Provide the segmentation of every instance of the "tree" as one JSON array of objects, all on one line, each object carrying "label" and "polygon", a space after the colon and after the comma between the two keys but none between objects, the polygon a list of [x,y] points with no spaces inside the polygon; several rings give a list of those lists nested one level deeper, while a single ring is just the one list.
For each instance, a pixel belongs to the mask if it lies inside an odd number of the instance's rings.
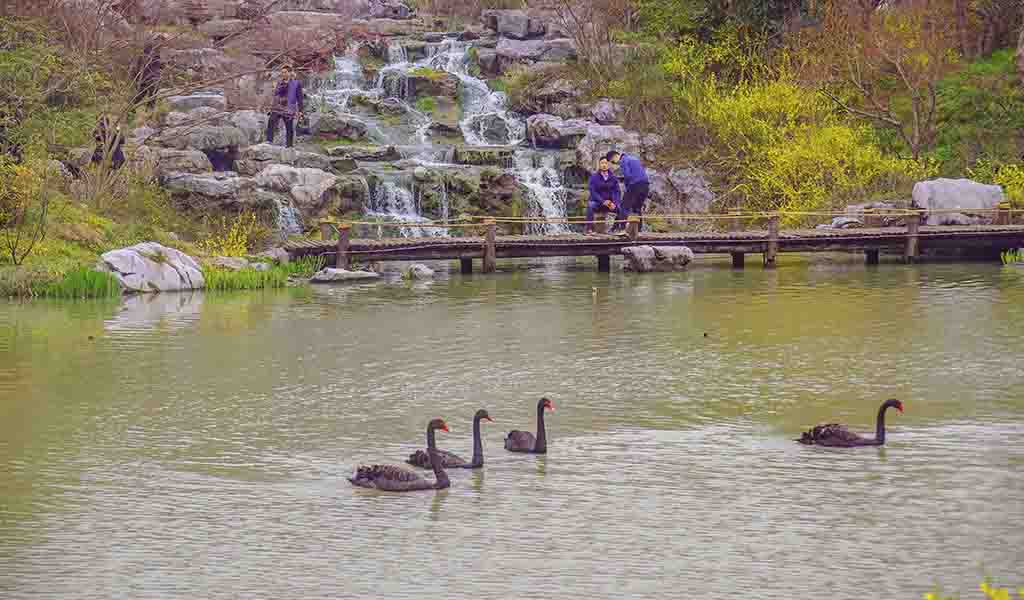
[{"label": "tree", "polygon": [[916,159],[933,144],[937,131],[936,107],[938,81],[953,69],[959,60],[959,44],[952,4],[927,0],[906,1],[897,6],[874,11],[868,19],[840,0],[834,0],[823,9],[822,25],[807,50],[824,64],[826,76],[823,92],[845,111],[894,130]]},{"label": "tree", "polygon": [[0,249],[14,265],[21,265],[41,241],[45,238],[51,190],[48,180],[54,168],[47,163],[39,160],[16,163],[8,159],[0,159]]}]

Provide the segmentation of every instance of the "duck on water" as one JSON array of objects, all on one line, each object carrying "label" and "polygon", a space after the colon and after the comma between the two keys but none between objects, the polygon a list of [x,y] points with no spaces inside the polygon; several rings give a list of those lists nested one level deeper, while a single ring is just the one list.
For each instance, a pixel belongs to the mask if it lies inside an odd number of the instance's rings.
[{"label": "duck on water", "polygon": [[431,481],[419,474],[405,468],[393,465],[363,465],[358,467],[355,474],[348,479],[355,486],[395,492],[403,492],[433,489],[444,489],[450,487],[450,481],[443,467],[443,462],[438,450],[433,447],[434,430],[449,431],[447,424],[441,419],[432,419],[427,426],[428,453],[435,476],[435,480]]},{"label": "duck on water", "polygon": [[473,452],[472,459],[469,463],[454,453],[436,448],[433,431],[428,430],[427,439],[427,450],[418,450],[410,455],[406,462],[415,466],[423,468],[431,468],[431,461],[429,453],[432,448],[437,452],[444,468],[464,468],[471,469],[482,468],[484,464],[483,451],[481,436],[481,420],[493,422],[486,409],[481,409],[476,412],[473,421]]},{"label": "duck on water", "polygon": [[796,441],[802,444],[838,447],[881,446],[885,443],[885,414],[888,408],[895,408],[902,414],[904,409],[902,402],[894,399],[889,399],[884,402],[879,409],[877,416],[875,438],[867,438],[849,431],[845,425],[836,423],[826,424],[820,424],[805,432]]}]

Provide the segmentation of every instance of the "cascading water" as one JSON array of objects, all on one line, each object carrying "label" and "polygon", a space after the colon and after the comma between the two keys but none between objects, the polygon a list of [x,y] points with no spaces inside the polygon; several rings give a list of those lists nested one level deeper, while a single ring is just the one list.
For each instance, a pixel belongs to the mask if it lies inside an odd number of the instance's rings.
[{"label": "cascading water", "polygon": [[[564,188],[557,167],[557,155],[552,154],[532,153],[528,151],[521,151],[516,154],[516,179],[528,192],[533,205],[531,209],[536,210],[541,214],[531,216],[542,216],[548,218],[564,218],[566,214],[565,208],[568,191]],[[527,232],[545,235],[570,233],[569,227],[562,223],[538,223],[527,225]]]},{"label": "cascading water", "polygon": [[[399,185],[395,182],[388,181],[379,183],[373,193],[368,213],[372,217],[406,223],[429,223],[429,220],[421,216],[417,204],[416,195],[411,190]],[[409,225],[400,228],[400,232],[403,237],[442,237],[447,235],[447,231],[443,228]]]}]

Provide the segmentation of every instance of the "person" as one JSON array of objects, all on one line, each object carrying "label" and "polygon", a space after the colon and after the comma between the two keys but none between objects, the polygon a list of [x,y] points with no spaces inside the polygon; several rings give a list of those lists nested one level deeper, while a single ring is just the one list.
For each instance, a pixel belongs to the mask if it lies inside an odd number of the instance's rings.
[{"label": "person", "polygon": [[617,221],[624,219],[626,216],[622,209],[621,194],[618,180],[610,170],[610,164],[607,158],[601,157],[598,162],[598,170],[591,175],[589,182],[589,197],[586,214],[587,222],[584,227],[584,233],[589,236],[593,233],[595,212],[600,219],[604,219],[608,212],[614,212]]},{"label": "person", "polygon": [[283,120],[286,128],[286,146],[292,148],[294,143],[295,123],[296,117],[302,119],[304,108],[304,94],[301,81],[296,79],[290,66],[285,65],[282,70],[282,77],[275,90],[272,107],[269,116],[267,132],[267,143],[273,143],[276,130],[279,122]]},{"label": "person", "polygon": [[[616,150],[607,152],[606,157],[611,163],[620,167],[622,174],[621,178],[625,186],[625,194],[623,199],[624,211],[627,218],[631,213],[642,217],[643,207],[649,193],[649,181],[646,170],[639,158],[630,154],[624,154]],[[616,223],[612,230],[624,231],[625,223]]]},{"label": "person", "polygon": [[119,169],[125,162],[125,157],[123,151],[124,138],[118,124],[115,128],[110,115],[102,113],[93,132],[95,146],[91,161],[94,164],[101,164],[110,151],[110,165],[115,170]]}]

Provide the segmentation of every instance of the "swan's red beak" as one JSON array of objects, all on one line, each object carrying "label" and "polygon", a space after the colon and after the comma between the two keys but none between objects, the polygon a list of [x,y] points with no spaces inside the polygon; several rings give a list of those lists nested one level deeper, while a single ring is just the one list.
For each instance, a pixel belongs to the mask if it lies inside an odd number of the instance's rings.
[{"label": "swan's red beak", "polygon": [[897,408],[901,414],[904,412],[904,408],[902,404],[901,404],[897,406]]},{"label": "swan's red beak", "polygon": [[548,410],[554,411],[555,409],[554,405],[549,400],[545,405]]},{"label": "swan's red beak", "polygon": [[445,422],[440,429],[446,432],[450,432],[450,431],[447,424]]},{"label": "swan's red beak", "polygon": [[494,422],[494,420],[489,416],[487,416],[483,418],[490,422]]}]

